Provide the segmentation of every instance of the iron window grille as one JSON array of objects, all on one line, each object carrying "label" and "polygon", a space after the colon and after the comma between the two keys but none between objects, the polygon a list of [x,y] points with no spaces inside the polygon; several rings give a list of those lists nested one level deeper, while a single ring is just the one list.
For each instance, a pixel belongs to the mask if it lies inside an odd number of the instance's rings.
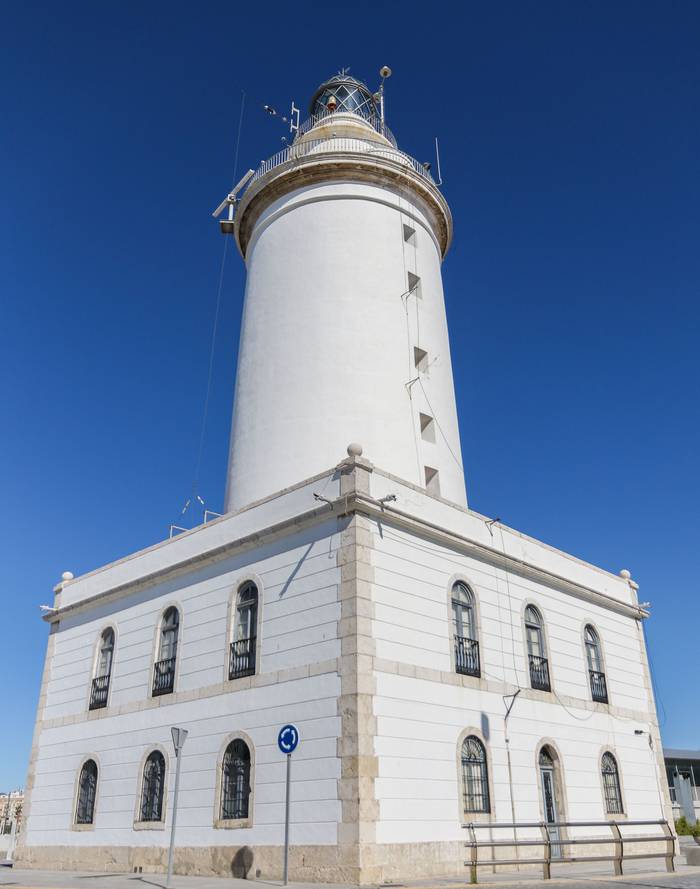
[{"label": "iron window grille", "polygon": [[479,739],[474,736],[469,736],[463,741],[461,756],[463,788],[463,806],[465,814],[470,813],[490,813],[490,801],[488,781],[488,769],[485,748]]},{"label": "iron window grille", "polygon": [[544,691],[551,691],[551,687],[548,664],[548,659],[544,657],[540,657],[530,654],[529,659],[530,680],[532,688]]},{"label": "iron window grille", "polygon": [[223,758],[222,775],[221,816],[223,820],[246,819],[249,813],[250,779],[251,766],[250,751],[244,741],[240,739],[236,739],[228,745]]},{"label": "iron window grille", "polygon": [[602,758],[601,765],[606,811],[609,814],[623,814],[623,809],[618,768],[617,763],[613,755],[609,753],[605,753]]},{"label": "iron window grille", "polygon": [[98,769],[95,761],[90,759],[83,764],[80,775],[79,780],[78,794],[76,812],[76,824],[92,824],[94,819],[94,813],[98,775]]},{"label": "iron window grille", "polygon": [[104,708],[107,704],[110,680],[110,675],[100,676],[93,679],[92,682],[89,709],[92,710]]},{"label": "iron window grille", "polygon": [[241,639],[231,643],[230,647],[229,670],[229,679],[234,679],[252,675],[255,673],[256,636],[245,639]]},{"label": "iron window grille", "polygon": [[140,813],[140,820],[144,822],[158,822],[162,820],[163,810],[163,802],[165,775],[165,759],[160,751],[153,751],[148,757],[144,766]]},{"label": "iron window grille", "polygon": [[153,696],[157,696],[172,693],[174,688],[176,658],[172,657],[156,662],[154,666],[153,685],[152,692]]},{"label": "iron window grille", "polygon": [[480,676],[480,666],[479,645],[478,641],[469,638],[456,636],[454,641],[455,643],[455,668],[457,673],[478,677]]},{"label": "iron window grille", "polygon": [[608,697],[605,673],[592,670],[589,670],[591,692],[593,701],[606,704],[608,703]]}]

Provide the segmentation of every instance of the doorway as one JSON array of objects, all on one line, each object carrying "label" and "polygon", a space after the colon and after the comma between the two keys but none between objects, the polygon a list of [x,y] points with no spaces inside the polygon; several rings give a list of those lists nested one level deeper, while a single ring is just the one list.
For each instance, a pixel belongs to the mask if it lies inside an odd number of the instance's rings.
[{"label": "doorway", "polygon": [[561,821],[558,802],[561,797],[554,757],[550,748],[544,746],[540,752],[539,761],[540,780],[545,823],[551,844],[551,855],[553,860],[562,858],[561,835],[560,828],[556,825]]}]

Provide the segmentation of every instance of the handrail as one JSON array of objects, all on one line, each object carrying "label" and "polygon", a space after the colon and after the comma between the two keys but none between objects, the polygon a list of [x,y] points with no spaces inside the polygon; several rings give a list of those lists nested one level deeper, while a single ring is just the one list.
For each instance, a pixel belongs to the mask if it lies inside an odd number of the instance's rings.
[{"label": "handrail", "polygon": [[[365,156],[376,156],[385,158],[410,167],[434,185],[435,183],[426,166],[416,160],[409,155],[397,149],[366,140],[341,137],[327,138],[296,143],[286,147],[268,159],[261,162],[251,179],[248,187],[272,170],[284,164],[304,161],[308,158],[321,159],[326,155],[342,153],[356,153]],[[323,145],[327,145],[327,151],[316,151]]]},{"label": "handrail", "polygon": [[[604,821],[516,822],[473,822],[462,824],[462,828],[468,830],[470,839],[465,845],[470,851],[470,859],[463,863],[470,868],[471,883],[477,883],[477,867],[524,864],[542,864],[544,879],[551,879],[551,864],[555,863],[613,861],[615,875],[623,876],[623,861],[664,857],[667,871],[674,872],[674,847],[676,838],[666,819],[655,820]],[[516,849],[530,846],[543,846],[543,858],[486,859],[479,862],[478,850],[511,847]],[[570,838],[558,834],[552,838],[552,829],[603,827],[611,829],[612,837]],[[579,856],[565,853],[566,846],[607,845],[614,845],[614,855]],[[514,835],[513,840],[497,840],[477,841],[476,830],[511,829]],[[663,851],[631,854],[625,849],[626,845],[640,842],[657,843],[662,842],[666,845]],[[661,834],[623,836],[620,828],[632,826],[661,826]],[[515,833],[519,829],[540,829],[542,839],[518,839]],[[556,857],[551,854],[553,845],[557,851]]]},{"label": "handrail", "polygon": [[322,112],[310,115],[307,119],[300,124],[297,131],[297,137],[302,135],[307,132],[320,123],[331,120],[338,115],[354,114],[361,118],[372,126],[375,131],[389,140],[394,147],[397,147],[397,142],[393,134],[389,128],[381,119],[379,115],[372,113],[368,114],[356,109],[352,111],[343,110],[339,111],[330,111]]}]

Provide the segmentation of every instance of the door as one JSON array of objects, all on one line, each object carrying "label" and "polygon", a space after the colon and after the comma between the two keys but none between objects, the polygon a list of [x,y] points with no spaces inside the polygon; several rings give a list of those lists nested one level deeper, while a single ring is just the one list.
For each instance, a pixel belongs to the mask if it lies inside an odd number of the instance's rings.
[{"label": "door", "polygon": [[553,766],[541,766],[540,770],[545,819],[551,844],[551,853],[552,859],[556,859],[561,858],[562,854],[559,828],[554,825],[559,821],[556,802],[556,793],[555,774]]}]

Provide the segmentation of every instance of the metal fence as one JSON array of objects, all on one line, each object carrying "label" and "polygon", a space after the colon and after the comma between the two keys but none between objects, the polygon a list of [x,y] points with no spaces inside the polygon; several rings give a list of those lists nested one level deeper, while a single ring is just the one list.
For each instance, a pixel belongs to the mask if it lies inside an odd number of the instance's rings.
[{"label": "metal fence", "polygon": [[[667,820],[631,820],[622,822],[612,821],[562,822],[472,823],[462,825],[469,833],[469,841],[465,844],[471,855],[464,865],[470,868],[471,883],[477,883],[477,871],[480,866],[542,865],[544,879],[551,879],[551,863],[592,862],[613,862],[615,875],[623,875],[623,863],[632,860],[664,858],[667,871],[674,872],[674,847],[676,838]],[[482,841],[477,839],[477,831],[486,830],[491,831],[508,828],[513,834],[513,839],[498,840],[488,839]],[[613,845],[612,854],[606,855],[597,854],[587,855],[575,854],[579,846]],[[611,836],[565,836],[566,831],[604,827],[611,831]],[[658,843],[663,845],[662,850],[651,852],[629,852],[628,847],[640,843]],[[623,836],[620,829],[630,827],[658,827],[659,831],[652,834],[635,834]],[[517,857],[519,849],[542,846],[542,857]],[[497,849],[515,849],[515,858],[497,858]],[[541,838],[518,838],[518,831],[540,831]],[[491,857],[479,859],[479,851],[491,850]]]}]

